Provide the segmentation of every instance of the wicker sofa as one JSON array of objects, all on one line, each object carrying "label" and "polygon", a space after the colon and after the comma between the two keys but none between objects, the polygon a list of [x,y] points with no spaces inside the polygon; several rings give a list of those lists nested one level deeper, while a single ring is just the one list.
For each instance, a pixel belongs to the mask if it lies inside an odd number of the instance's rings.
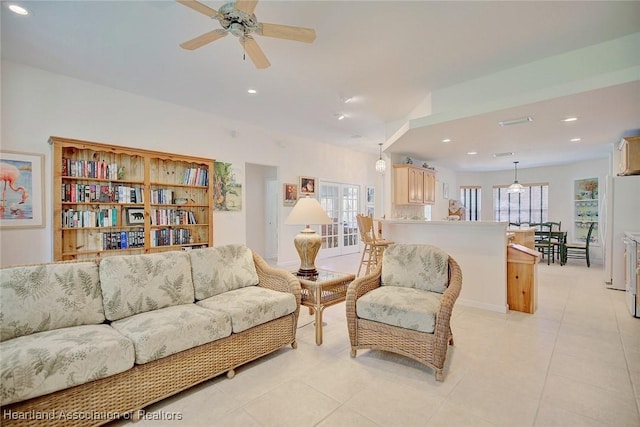
[{"label": "wicker sofa", "polygon": [[104,257],[100,262],[83,261],[11,267],[0,270],[1,301],[0,311],[0,394],[2,405],[2,425],[100,425],[116,419],[139,418],[146,406],[225,372],[232,378],[236,367],[288,345],[296,348],[295,336],[300,304],[300,284],[291,274],[268,266],[260,257],[242,245],[229,245],[223,247],[142,255]]},{"label": "wicker sofa", "polygon": [[386,248],[382,262],[373,272],[352,282],[347,289],[346,302],[347,323],[351,346],[351,357],[356,357],[357,349],[374,349],[392,352],[409,357],[433,369],[437,381],[444,381],[443,369],[449,344],[453,344],[450,321],[453,308],[461,290],[462,272],[457,262],[445,252],[431,245],[395,244]]}]

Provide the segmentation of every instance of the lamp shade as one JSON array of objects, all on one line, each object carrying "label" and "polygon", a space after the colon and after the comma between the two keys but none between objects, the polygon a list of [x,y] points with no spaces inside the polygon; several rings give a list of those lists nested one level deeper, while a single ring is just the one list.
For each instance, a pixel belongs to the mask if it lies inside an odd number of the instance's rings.
[{"label": "lamp shade", "polygon": [[517,166],[519,162],[518,161],[514,161],[515,174],[514,181],[508,188],[507,191],[509,193],[523,193],[525,190],[524,186],[523,186],[518,182],[517,175]]},{"label": "lamp shade", "polygon": [[298,225],[325,224],[329,224],[333,222],[323,209],[317,199],[308,196],[298,200],[296,204],[285,221],[285,224]]}]

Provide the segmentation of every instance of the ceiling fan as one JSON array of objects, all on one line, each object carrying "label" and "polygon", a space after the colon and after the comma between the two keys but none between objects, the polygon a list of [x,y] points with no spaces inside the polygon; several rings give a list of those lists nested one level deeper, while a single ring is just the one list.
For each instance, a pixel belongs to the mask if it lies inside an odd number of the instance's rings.
[{"label": "ceiling fan", "polygon": [[312,43],[316,37],[314,29],[258,22],[253,12],[259,0],[239,0],[225,4],[217,11],[195,0],[175,0],[190,8],[207,16],[218,20],[222,28],[213,30],[180,44],[183,49],[194,50],[223,37],[230,33],[237,37],[256,67],[260,69],[269,67],[271,64],[251,34],[255,33],[263,36]]}]

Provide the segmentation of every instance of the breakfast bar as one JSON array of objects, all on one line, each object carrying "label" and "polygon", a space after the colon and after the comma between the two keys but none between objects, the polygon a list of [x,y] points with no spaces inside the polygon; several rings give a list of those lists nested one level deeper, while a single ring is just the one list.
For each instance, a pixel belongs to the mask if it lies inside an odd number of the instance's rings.
[{"label": "breakfast bar", "polygon": [[403,219],[386,219],[381,221],[385,238],[400,243],[430,244],[438,247],[449,253],[461,266],[463,277],[463,284],[458,303],[502,313],[507,313],[507,276],[506,271],[507,231],[507,223],[488,221],[434,221]]}]

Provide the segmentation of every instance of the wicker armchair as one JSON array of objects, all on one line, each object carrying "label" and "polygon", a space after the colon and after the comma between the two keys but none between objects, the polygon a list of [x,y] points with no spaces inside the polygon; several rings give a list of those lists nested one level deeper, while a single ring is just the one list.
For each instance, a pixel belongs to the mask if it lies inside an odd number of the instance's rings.
[{"label": "wicker armchair", "polygon": [[[388,288],[392,292],[398,287],[382,285],[383,278],[389,279],[382,271],[393,262],[392,257],[386,254],[393,254],[394,247],[425,247],[434,248],[427,245],[390,245],[383,260],[372,273],[355,280],[348,287],[346,299],[346,314],[351,346],[351,357],[356,357],[357,349],[376,349],[400,354],[413,359],[434,369],[436,381],[444,381],[443,369],[449,344],[453,345],[453,338],[450,326],[450,319],[454,304],[461,290],[462,273],[458,263],[453,258],[446,256],[444,292],[435,297],[433,308],[435,319],[432,333],[415,330],[428,328],[415,327],[412,320],[410,325],[399,326],[380,321],[363,318],[364,312],[363,304],[359,305],[365,295],[379,288]],[[404,253],[401,262],[405,263],[410,274],[419,262],[418,256],[412,257]],[[423,292],[427,294],[434,294],[434,292],[416,289],[410,285],[407,292]],[[417,311],[429,311],[427,307],[419,306]],[[390,311],[383,308],[381,312],[397,312],[397,310]],[[424,272],[413,277],[424,276]]]}]

